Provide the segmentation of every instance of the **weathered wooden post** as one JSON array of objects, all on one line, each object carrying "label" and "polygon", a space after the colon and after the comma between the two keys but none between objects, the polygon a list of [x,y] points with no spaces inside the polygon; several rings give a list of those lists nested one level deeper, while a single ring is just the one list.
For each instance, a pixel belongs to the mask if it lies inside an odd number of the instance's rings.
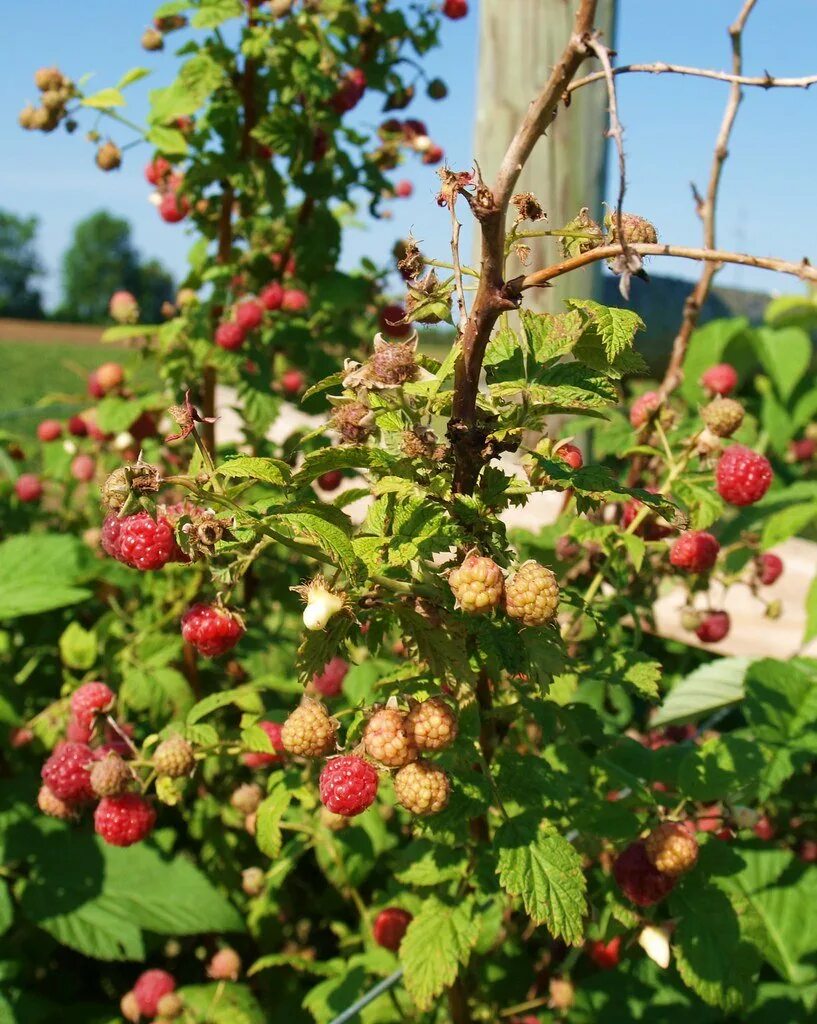
[{"label": "weathered wooden post", "polygon": [[[516,127],[522,119],[530,97],[556,61],[571,31],[577,0],[480,0],[479,70],[477,91],[476,158],[487,182],[492,179]],[[531,191],[538,197],[549,219],[540,226],[556,228],[564,225],[585,205],[598,215],[605,195],[607,96],[602,82],[601,88],[587,87],[573,95],[569,112],[559,115],[545,138],[537,145],[520,180],[518,191]],[[556,280],[555,286],[527,296],[526,305],[543,310],[559,311],[562,297],[597,297],[602,265],[596,264],[591,268]],[[541,267],[553,261],[559,249],[554,238],[531,238],[531,267]],[[597,24],[608,46],[614,41],[616,0],[600,0]],[[508,265],[511,276],[522,271],[514,256]]]}]

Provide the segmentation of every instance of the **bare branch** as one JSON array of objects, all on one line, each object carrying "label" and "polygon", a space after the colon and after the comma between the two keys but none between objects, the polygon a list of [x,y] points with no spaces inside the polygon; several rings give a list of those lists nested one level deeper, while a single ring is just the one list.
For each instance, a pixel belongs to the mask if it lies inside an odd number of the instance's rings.
[{"label": "bare branch", "polygon": [[[613,68],[613,76],[635,73],[643,73],[655,75],[670,74],[702,78],[764,89],[781,88],[809,89],[812,85],[817,85],[817,75],[798,77],[778,77],[767,73],[762,76],[749,76],[721,71],[659,62],[651,63],[634,63]],[[583,87],[605,79],[605,71],[594,72],[573,81],[565,91],[570,94]]]},{"label": "bare branch", "polygon": [[455,204],[453,200],[449,205],[452,223],[451,246],[453,270],[457,295],[460,308],[459,325],[460,333],[464,330],[467,320],[467,311],[463,280],[463,273],[460,260],[459,242],[461,226],[456,214]]}]

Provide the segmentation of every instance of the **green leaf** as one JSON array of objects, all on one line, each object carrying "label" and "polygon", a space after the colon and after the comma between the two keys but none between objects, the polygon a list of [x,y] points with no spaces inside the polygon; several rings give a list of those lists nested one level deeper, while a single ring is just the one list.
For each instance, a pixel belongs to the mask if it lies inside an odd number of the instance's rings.
[{"label": "green leaf", "polygon": [[662,727],[666,725],[691,721],[719,709],[738,702],[743,698],[744,691],[743,684],[747,669],[751,663],[750,659],[733,657],[718,659],[697,669],[676,683],[651,721],[653,727]]},{"label": "green leaf", "polygon": [[811,677],[790,664],[770,659],[754,661],[746,674],[744,711],[757,737],[767,743],[792,744],[803,738],[813,745],[813,724],[817,716],[817,687]]},{"label": "green leaf", "polygon": [[85,630],[77,621],[70,623],[60,637],[59,642],[60,656],[63,664],[72,669],[86,671],[92,667],[96,659],[98,650],[97,636],[93,630]]},{"label": "green leaf", "polygon": [[527,912],[534,924],[544,923],[554,938],[563,938],[568,944],[579,945],[583,940],[582,920],[587,910],[585,897],[586,881],[582,872],[580,855],[567,840],[553,831],[549,824],[541,825],[532,817],[524,815],[502,824],[495,837],[495,846],[498,851],[498,872],[501,885],[511,896],[521,896]]},{"label": "green leaf", "polygon": [[771,299],[766,306],[763,313],[764,321],[771,327],[775,328],[793,326],[798,326],[812,332],[817,326],[817,303],[813,295],[781,295]]},{"label": "green leaf", "polygon": [[592,300],[586,300],[567,300],[567,304],[570,308],[579,310],[585,315],[586,320],[600,337],[608,360],[613,363],[619,355],[633,346],[636,333],[646,327],[640,317],[631,310],[605,306]]},{"label": "green leaf", "polygon": [[121,78],[116,88],[121,90],[151,74],[149,69],[142,67],[134,67],[127,71]]},{"label": "green leaf", "polygon": [[462,851],[438,844],[425,839],[417,839],[406,846],[398,853],[398,866],[394,876],[401,884],[413,887],[434,886],[461,878],[466,868],[466,862]]},{"label": "green leaf", "polygon": [[687,478],[676,481],[673,487],[673,496],[688,510],[690,528],[696,530],[706,530],[716,522],[722,515],[724,511],[724,502],[710,484],[700,483]]},{"label": "green leaf", "polygon": [[803,645],[817,637],[817,577],[816,575],[810,584],[805,603],[806,613],[806,625],[803,638]]},{"label": "green leaf", "polygon": [[12,537],[0,544],[0,620],[35,614],[78,603],[90,597],[90,591],[77,585],[82,575],[82,564],[88,553],[78,539],[67,535],[26,534]]},{"label": "green leaf", "polygon": [[191,19],[191,25],[195,28],[214,28],[218,27],[228,20],[241,16],[245,10],[242,0],[200,0],[200,5],[198,10]]},{"label": "green leaf", "polygon": [[251,991],[246,985],[229,982],[219,982],[192,986],[184,986],[177,990],[184,1003],[186,1015],[190,1016],[190,1024],[252,1024],[266,1024],[268,1017]]},{"label": "green leaf", "polygon": [[251,685],[247,685],[229,690],[211,694],[194,705],[189,711],[186,718],[186,722],[188,726],[195,724],[215,711],[232,704],[244,711],[259,712],[263,711],[263,704]]},{"label": "green leaf", "polygon": [[217,472],[228,479],[250,479],[280,487],[286,487],[291,479],[291,470],[287,464],[275,459],[244,456],[239,456],[234,458],[226,460],[218,467]]},{"label": "green leaf", "polygon": [[0,880],[0,936],[4,935],[10,927],[14,918],[14,908],[8,886],[4,880]]},{"label": "green leaf", "polygon": [[817,517],[817,503],[809,502],[789,506],[774,513],[765,521],[761,541],[761,549],[768,550],[790,537],[799,533]]},{"label": "green leaf", "polygon": [[105,329],[101,337],[102,342],[115,342],[137,338],[149,337],[158,333],[160,327],[152,325],[129,325],[115,325]]},{"label": "green leaf", "polygon": [[434,895],[423,902],[421,909],[409,926],[401,945],[400,954],[404,969],[404,982],[417,1007],[422,1011],[430,1008],[437,997],[456,980],[460,965],[466,965],[479,934],[479,922],[475,915],[474,900],[470,896],[454,904],[445,903]]},{"label": "green leaf", "polygon": [[356,555],[350,539],[350,524],[347,516],[338,509],[328,505],[299,509],[294,509],[283,512],[276,511],[270,518],[272,523],[283,522],[289,525],[296,535],[301,535],[317,544],[327,555],[332,564],[337,564],[351,579],[357,579],[365,568]]},{"label": "green leaf", "polygon": [[682,761],[678,773],[678,784],[684,795],[698,801],[709,801],[728,796],[745,802],[753,795],[761,772],[764,766],[764,758],[754,741],[731,734],[710,738],[687,754]]},{"label": "green leaf", "polygon": [[176,128],[158,125],[152,125],[146,135],[146,140],[158,151],[167,156],[173,157],[186,155],[189,149],[189,143],[183,132]]},{"label": "green leaf", "polygon": [[98,109],[103,109],[115,107],[120,107],[125,105],[125,100],[118,88],[106,88],[90,96],[83,98],[80,102],[82,106]]},{"label": "green leaf", "polygon": [[806,331],[796,327],[776,328],[760,327],[754,332],[753,337],[758,357],[764,369],[773,382],[780,398],[785,401],[789,399],[808,368],[811,360],[812,348],[810,339]]},{"label": "green leaf", "polygon": [[285,785],[278,785],[268,797],[263,800],[259,806],[256,829],[256,839],[258,847],[262,852],[272,859],[277,858],[280,853],[282,844],[282,835],[280,824],[282,818],[289,806],[291,798],[291,791]]},{"label": "green leaf", "polygon": [[297,486],[308,484],[328,471],[339,469],[375,469],[381,472],[388,472],[398,460],[381,449],[362,445],[341,445],[321,448],[306,455],[300,468],[293,478],[293,483]]},{"label": "green leaf", "polygon": [[618,650],[613,653],[614,675],[621,683],[631,686],[638,692],[649,699],[656,700],[659,694],[658,685],[661,679],[662,669],[660,664],[646,656],[631,650]]},{"label": "green leaf", "polygon": [[581,337],[584,327],[583,316],[575,309],[563,314],[556,315],[549,313],[538,314],[523,308],[520,312],[520,319],[528,341],[529,348],[537,362],[542,363],[565,356],[571,352]]}]

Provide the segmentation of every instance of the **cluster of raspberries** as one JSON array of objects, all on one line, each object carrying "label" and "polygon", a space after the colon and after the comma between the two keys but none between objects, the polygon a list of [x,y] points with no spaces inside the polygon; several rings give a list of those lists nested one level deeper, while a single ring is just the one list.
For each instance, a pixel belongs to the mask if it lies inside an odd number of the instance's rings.
[{"label": "cluster of raspberries", "polygon": [[613,875],[621,891],[631,902],[641,907],[651,906],[666,897],[674,887],[679,877],[694,868],[698,857],[698,844],[694,832],[694,826],[674,821],[666,821],[654,828],[645,839],[640,839],[626,847],[617,857],[613,866]]},{"label": "cluster of raspberries", "polygon": [[[124,994],[120,1002],[120,1013],[125,1020],[134,1024],[150,1019],[155,1024],[165,1024],[178,1019],[185,1013],[185,1004],[173,975],[164,969],[152,968],[141,973],[131,990]],[[206,968],[207,977],[215,981],[236,981],[242,972],[242,962],[238,953],[232,948],[224,947],[217,950],[208,961]]]},{"label": "cluster of raspberries", "polygon": [[[152,803],[138,791],[137,775],[129,761],[136,751],[130,739],[130,726],[117,723],[110,715],[115,703],[115,693],[103,682],[89,682],[80,686],[71,696],[71,715],[64,739],[57,744],[41,769],[42,784],[38,796],[38,807],[45,814],[66,821],[76,821],[84,809],[95,802],[94,828],[104,841],[114,846],[128,846],[143,839],[152,831],[156,817]],[[174,735],[161,742],[153,752],[152,767],[159,776],[180,778],[190,773],[194,765],[194,754],[190,745],[182,736]]]},{"label": "cluster of raspberries", "polygon": [[544,626],[556,616],[559,602],[559,587],[554,573],[548,568],[532,560],[525,561],[517,571],[506,578],[502,570],[491,558],[471,553],[449,574],[448,581],[458,609],[468,614],[484,614],[502,605],[507,615],[524,626],[535,627]]},{"label": "cluster of raspberries", "polygon": [[219,347],[231,351],[239,349],[244,343],[248,335],[262,327],[269,314],[280,311],[287,313],[302,313],[309,307],[309,297],[302,289],[285,287],[277,282],[271,282],[258,293],[257,297],[249,297],[235,304],[229,312],[228,317],[220,323],[216,329],[214,340]]},{"label": "cluster of raspberries", "polygon": [[103,523],[100,542],[104,551],[111,557],[130,567],[143,571],[156,571],[171,562],[188,562],[189,558],[178,545],[175,534],[175,525],[186,510],[183,503],[171,506],[159,506],[155,518],[146,511],[142,510],[131,515],[119,516],[113,513],[108,514]]}]

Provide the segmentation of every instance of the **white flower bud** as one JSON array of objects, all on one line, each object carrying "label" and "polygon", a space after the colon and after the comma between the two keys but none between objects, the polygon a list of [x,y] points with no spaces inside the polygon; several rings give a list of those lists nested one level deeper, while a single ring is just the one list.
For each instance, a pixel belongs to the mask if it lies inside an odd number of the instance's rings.
[{"label": "white flower bud", "polygon": [[666,969],[670,962],[670,950],[669,933],[665,928],[648,925],[643,928],[638,938],[638,942],[649,958],[655,962],[659,967]]}]

